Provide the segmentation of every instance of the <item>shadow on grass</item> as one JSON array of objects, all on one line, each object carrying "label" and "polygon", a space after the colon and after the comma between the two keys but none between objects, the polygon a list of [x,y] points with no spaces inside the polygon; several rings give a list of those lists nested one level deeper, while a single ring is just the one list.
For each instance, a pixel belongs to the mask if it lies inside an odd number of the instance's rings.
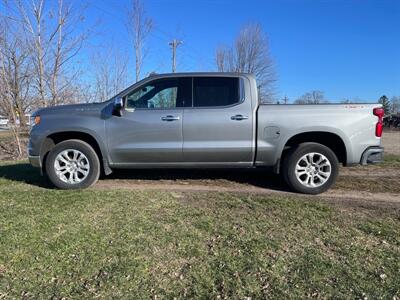
[{"label": "shadow on grass", "polygon": [[[104,178],[107,179],[140,180],[156,181],[171,180],[188,180],[195,184],[202,184],[202,181],[217,180],[224,180],[232,183],[236,183],[252,185],[258,187],[281,191],[290,191],[280,175],[275,174],[271,171],[264,169],[139,169],[137,170],[116,170],[110,175]],[[214,185],[218,186],[218,182]]]},{"label": "shadow on grass", "polygon": [[26,163],[8,163],[0,165],[0,177],[8,180],[20,182],[28,184],[34,185],[45,188],[52,188],[52,186],[45,176],[41,176],[39,168],[33,168],[30,164]]},{"label": "shadow on grass", "polygon": [[[189,180],[196,184],[202,184],[202,181],[217,180],[225,180],[232,183],[248,184],[259,187],[282,191],[288,191],[288,188],[279,175],[274,174],[270,171],[263,169],[137,169],[133,170],[116,170],[110,175],[102,178],[109,180],[115,179],[132,180],[146,180],[156,182],[166,180]],[[49,181],[46,176],[41,176],[39,169],[33,167],[27,163],[7,163],[0,166],[0,178],[38,186],[44,188],[53,188],[53,186]]]}]

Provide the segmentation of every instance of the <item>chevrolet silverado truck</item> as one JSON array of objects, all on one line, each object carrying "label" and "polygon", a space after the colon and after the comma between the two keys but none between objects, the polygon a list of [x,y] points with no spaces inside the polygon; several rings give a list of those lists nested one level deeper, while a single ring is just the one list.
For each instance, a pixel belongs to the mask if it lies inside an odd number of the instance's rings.
[{"label": "chevrolet silverado truck", "polygon": [[115,169],[166,168],[250,168],[272,167],[276,173],[281,173],[290,188],[296,192],[316,194],[326,191],[336,180],[340,164],[347,166],[380,162],[383,158],[383,149],[381,145],[383,110],[380,104],[271,105],[259,103],[257,83],[253,75],[237,73],[175,73],[153,75],[131,86],[106,102],[59,106],[41,109],[33,114],[33,126],[30,133],[29,158],[31,164],[41,169],[55,186],[62,189],[76,189],[87,188],[98,180],[100,173],[108,175]]}]

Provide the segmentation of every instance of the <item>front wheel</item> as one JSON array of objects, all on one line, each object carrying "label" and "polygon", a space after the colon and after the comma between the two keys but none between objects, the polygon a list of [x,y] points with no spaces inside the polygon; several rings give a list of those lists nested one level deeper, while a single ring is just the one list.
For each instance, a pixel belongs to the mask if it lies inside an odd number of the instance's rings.
[{"label": "front wheel", "polygon": [[308,194],[318,194],[327,190],[335,183],[338,173],[338,160],[335,154],[326,146],[316,143],[303,143],[292,149],[289,152],[285,157],[283,163],[283,174],[285,180],[291,189],[297,192]]},{"label": "front wheel", "polygon": [[68,140],[59,143],[53,148],[47,156],[46,163],[46,172],[51,182],[57,187],[61,189],[81,189],[89,187],[98,180],[100,173],[100,165],[98,157],[96,153],[90,145],[80,140]]}]

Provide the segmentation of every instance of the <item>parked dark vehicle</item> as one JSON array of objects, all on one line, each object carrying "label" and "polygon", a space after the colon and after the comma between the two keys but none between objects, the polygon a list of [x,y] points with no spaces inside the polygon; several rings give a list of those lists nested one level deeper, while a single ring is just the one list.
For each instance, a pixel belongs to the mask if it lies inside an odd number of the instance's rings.
[{"label": "parked dark vehicle", "polygon": [[151,76],[135,84],[105,103],[60,106],[38,110],[34,115],[35,123],[30,133],[29,156],[31,164],[40,168],[58,188],[67,189],[86,188],[96,182],[102,170],[107,176],[113,169],[130,168],[238,168],[273,167],[276,173],[282,173],[290,188],[297,192],[315,194],[325,191],[337,180],[339,162],[346,166],[357,164],[363,165],[382,161],[383,151],[381,143],[383,109],[377,104],[299,105],[265,105],[259,103],[256,80],[252,75],[232,73],[177,73]]}]

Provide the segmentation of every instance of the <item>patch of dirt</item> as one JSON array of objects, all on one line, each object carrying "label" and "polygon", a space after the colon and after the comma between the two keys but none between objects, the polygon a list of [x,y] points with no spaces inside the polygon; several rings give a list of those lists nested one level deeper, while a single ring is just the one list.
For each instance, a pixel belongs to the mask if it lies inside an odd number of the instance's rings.
[{"label": "patch of dirt", "polygon": [[360,200],[365,201],[363,200],[370,201],[384,203],[392,202],[400,205],[400,194],[396,193],[382,193],[370,192],[355,190],[351,191],[351,190],[332,189],[320,195],[322,197],[327,198],[325,197],[333,198],[351,200]]},{"label": "patch of dirt", "polygon": [[21,137],[20,140],[22,155],[22,157],[17,158],[17,153],[16,148],[17,150],[17,145],[15,141],[12,137],[13,136],[9,136],[7,137],[1,137],[0,140],[0,160],[12,160],[24,158],[24,159],[27,158],[27,151],[28,139],[24,137]]},{"label": "patch of dirt", "polygon": [[[315,196],[297,194],[289,191],[283,182],[278,176],[271,174],[263,176],[265,174],[255,171],[243,171],[239,170],[233,171],[240,178],[245,179],[241,181],[230,173],[231,175],[224,178],[217,176],[221,171],[214,172],[214,179],[204,179],[199,172],[190,176],[185,176],[187,171],[176,170],[169,171],[167,179],[159,174],[150,179],[147,173],[143,176],[136,174],[132,176],[134,178],[126,178],[126,174],[121,178],[100,180],[92,189],[99,190],[117,189],[128,190],[159,190],[179,192],[218,192],[247,193],[267,195],[275,195],[287,197],[303,197],[307,198],[314,197],[325,200],[329,202],[339,203],[350,206],[355,204],[364,206],[389,207],[387,206],[400,208],[400,194],[387,192],[381,193],[356,190],[356,185],[354,190],[332,189],[322,194]],[[348,168],[346,171],[346,176],[354,176],[359,178],[359,172],[358,168]],[[382,172],[372,175],[376,178],[387,176],[387,173]],[[400,170],[393,170],[393,176],[400,176]],[[175,175],[176,179],[171,179]]]},{"label": "patch of dirt", "polygon": [[366,177],[376,178],[377,177],[391,177],[400,176],[400,168],[392,167],[388,166],[374,165],[368,165],[370,166],[366,166],[346,167],[340,168],[340,175],[343,176]]},{"label": "patch of dirt", "polygon": [[400,131],[392,131],[386,130],[383,132],[382,139],[382,143],[385,149],[385,153],[397,155],[400,155]]}]

